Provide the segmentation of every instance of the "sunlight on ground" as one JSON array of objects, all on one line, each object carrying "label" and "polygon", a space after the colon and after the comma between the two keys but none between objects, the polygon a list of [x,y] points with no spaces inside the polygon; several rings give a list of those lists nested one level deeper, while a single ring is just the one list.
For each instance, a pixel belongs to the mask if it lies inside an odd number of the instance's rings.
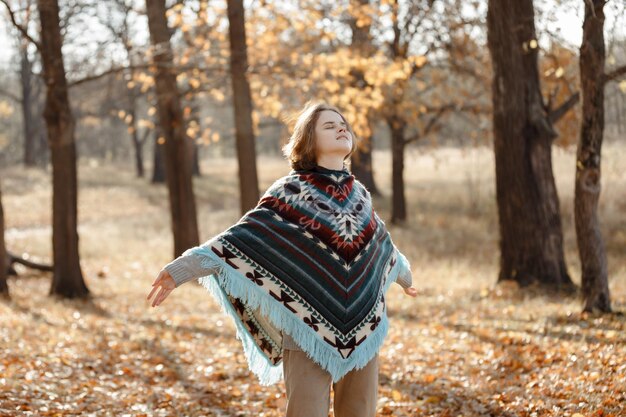
[{"label": "sunlight on ground", "polygon": [[[406,176],[409,222],[402,227],[388,225],[395,243],[411,261],[418,299],[409,299],[396,285],[389,291],[391,325],[388,339],[381,352],[381,384],[378,408],[381,415],[479,416],[483,415],[550,416],[593,415],[619,415],[626,400],[626,338],[624,317],[580,317],[581,302],[521,294],[509,286],[495,286],[498,267],[498,242],[492,152],[488,149],[445,149],[417,148],[407,152]],[[175,291],[161,307],[153,309],[144,301],[151,283],[162,266],[171,260],[172,244],[166,187],[135,178],[132,170],[118,167],[92,167],[82,162],[79,168],[79,223],[81,265],[93,302],[58,301],[48,298],[50,276],[16,267],[22,277],[8,281],[13,301],[0,303],[0,415],[46,415],[65,414],[99,415],[280,416],[284,408],[283,384],[261,388],[247,368],[232,325],[202,288],[191,283]],[[50,175],[38,171],[14,168],[1,171],[9,251],[29,254],[35,261],[50,262]],[[619,169],[626,157],[626,147],[607,143],[604,150],[600,217],[608,251],[613,309],[626,311],[626,174]],[[239,219],[236,165],[232,159],[206,161],[202,166],[203,177],[194,180],[201,241],[205,241]],[[555,149],[554,164],[563,217],[566,258],[573,281],[579,282],[580,266],[577,256],[572,213],[574,152]],[[389,219],[390,154],[381,152],[374,154],[377,182],[384,194],[373,202],[383,220]],[[282,159],[260,157],[259,164],[262,191],[289,169]]]}]

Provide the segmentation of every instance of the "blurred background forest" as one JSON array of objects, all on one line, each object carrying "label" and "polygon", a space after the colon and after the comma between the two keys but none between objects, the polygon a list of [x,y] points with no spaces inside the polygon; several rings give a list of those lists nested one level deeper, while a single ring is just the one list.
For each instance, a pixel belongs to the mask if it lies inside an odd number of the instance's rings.
[{"label": "blurred background forest", "polygon": [[626,412],[626,323],[626,173],[626,5],[623,1],[571,0],[351,0],[329,1],[0,0],[0,291],[7,301],[0,305],[0,414],[5,415],[281,415],[285,395],[275,387],[259,387],[248,373],[230,322],[224,323],[215,303],[198,288],[181,288],[156,312],[142,301],[163,264],[228,227],[256,203],[267,186],[290,170],[280,151],[289,136],[294,114],[310,99],[321,99],[341,109],[359,137],[359,151],[351,158],[351,171],[373,192],[374,206],[388,224],[395,242],[411,261],[418,300],[407,300],[393,289],[390,303],[391,331],[382,354],[380,415],[618,416]]}]

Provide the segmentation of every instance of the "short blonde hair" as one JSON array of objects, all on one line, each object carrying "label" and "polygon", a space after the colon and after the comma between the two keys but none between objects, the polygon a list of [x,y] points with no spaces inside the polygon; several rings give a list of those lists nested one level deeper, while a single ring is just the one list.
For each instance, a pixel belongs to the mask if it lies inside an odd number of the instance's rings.
[{"label": "short blonde hair", "polygon": [[284,155],[289,161],[291,168],[295,170],[305,170],[310,169],[317,165],[315,149],[315,127],[321,112],[327,110],[333,111],[340,115],[346,125],[346,129],[352,134],[352,147],[348,155],[345,156],[344,160],[349,158],[356,149],[356,138],[351,126],[343,115],[337,108],[322,101],[309,101],[301,111],[294,117],[296,121],[293,132],[287,143],[282,149]]}]

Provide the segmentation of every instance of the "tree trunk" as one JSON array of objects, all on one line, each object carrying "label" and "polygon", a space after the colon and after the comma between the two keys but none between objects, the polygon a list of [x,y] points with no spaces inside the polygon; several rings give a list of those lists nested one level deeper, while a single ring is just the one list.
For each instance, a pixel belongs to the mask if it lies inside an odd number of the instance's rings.
[{"label": "tree trunk", "polygon": [[22,107],[24,139],[24,150],[23,161],[25,166],[32,167],[37,165],[35,149],[36,134],[37,134],[33,111],[34,98],[33,93],[33,79],[32,64],[30,61],[27,50],[27,42],[22,48],[20,56],[20,78],[22,93],[22,99],[21,103]]},{"label": "tree trunk", "polygon": [[192,142],[186,135],[179,94],[176,82],[176,75],[174,71],[173,55],[170,43],[170,31],[167,24],[165,0],[146,0],[146,6],[151,42],[154,48],[154,62],[156,67],[155,84],[157,96],[159,119],[165,142],[165,158],[166,180],[168,185],[174,237],[174,257],[178,257],[184,250],[199,245],[195,200],[192,184],[192,161],[190,157]]},{"label": "tree trunk", "polygon": [[0,297],[5,298],[9,298],[9,291],[7,283],[8,270],[8,266],[6,262],[7,256],[5,243],[4,236],[4,215],[2,201],[2,192],[0,186]]},{"label": "tree trunk", "polygon": [[[191,157],[192,161],[192,177],[201,177],[200,167],[199,150],[199,146],[197,143],[195,138],[193,138],[192,143],[192,153]],[[194,98],[191,98],[188,105],[190,106],[191,110],[189,117],[190,123],[195,123],[197,126],[201,126],[200,120],[199,107]]]},{"label": "tree trunk", "polygon": [[[129,88],[127,85],[127,97],[129,105],[128,113],[131,117],[130,131],[133,148],[135,155],[135,162],[136,174],[138,178],[143,178],[145,173],[143,158],[143,147],[146,135],[143,140],[139,138],[138,123],[136,116],[137,110],[137,104],[136,95],[134,87]],[[127,48],[126,50],[129,57],[129,63],[131,60],[132,48]],[[130,80],[134,80],[134,74],[135,72],[132,68],[129,73],[130,75]]]},{"label": "tree trunk", "polygon": [[136,104],[135,100],[134,93],[131,92],[129,97],[130,103],[130,107],[129,114],[132,118],[132,123],[130,127],[131,131],[131,139],[133,144],[133,148],[135,153],[135,159],[136,173],[138,178],[143,178],[145,170],[144,171],[143,156],[143,147],[144,141],[140,140],[139,135],[138,129],[138,125],[136,119]]},{"label": "tree trunk", "polygon": [[494,75],[492,90],[495,161],[496,169],[496,193],[498,206],[501,254],[499,280],[515,280],[522,286],[536,282],[543,285],[569,290],[573,289],[573,284],[568,274],[564,260],[562,231],[558,197],[552,171],[551,146],[556,134],[551,124],[542,98],[539,81],[534,14],[532,0],[490,0],[488,8],[488,44],[493,63]]},{"label": "tree trunk", "polygon": [[41,25],[41,51],[45,83],[47,87],[44,115],[51,149],[53,184],[53,245],[54,270],[50,294],[70,298],[78,297],[85,298],[90,294],[84,281],[79,262],[79,239],[77,231],[77,179],[76,152],[74,135],[75,123],[70,107],[62,53],[62,42],[59,23],[59,8],[56,0],[37,0]]},{"label": "tree trunk", "polygon": [[244,11],[243,0],[227,0],[228,12],[230,48],[230,66],[234,108],[236,139],[239,173],[240,197],[240,209],[242,214],[255,207],[259,199],[259,195],[256,162],[255,141],[252,123],[252,104],[249,84],[247,77],[247,68],[248,70]]},{"label": "tree trunk", "polygon": [[46,90],[45,81],[41,76],[36,76],[32,73],[31,84],[31,95],[32,99],[31,106],[34,139],[33,142],[33,152],[36,166],[47,171],[51,158],[50,154],[51,152],[49,145],[43,112],[45,107],[45,94]]},{"label": "tree trunk", "polygon": [[[381,195],[375,183],[372,162],[372,133],[367,136],[362,138],[351,158],[351,171],[360,182],[369,190],[371,195]],[[370,32],[371,24],[366,24],[358,25],[358,18],[352,17],[349,22],[352,34],[352,50],[357,51],[364,57],[368,57],[375,52],[373,46]],[[363,71],[354,69],[351,71],[352,77],[352,86],[357,88],[365,86],[366,82]],[[351,0],[352,7],[359,9],[368,6],[371,0]],[[370,126],[370,132],[372,131],[372,126]]]},{"label": "tree trunk", "polygon": [[[35,101],[35,109],[34,113],[35,129],[35,139],[34,144],[36,165],[42,169],[47,170],[51,161],[51,151],[47,136],[47,132],[45,126],[45,120],[43,116],[43,112],[45,104],[45,97],[42,93],[41,98],[39,91],[34,95]],[[40,83],[39,78],[36,83]]]},{"label": "tree trunk", "polygon": [[585,1],[585,15],[583,27],[583,39],[580,49],[580,59],[579,63],[582,89],[582,125],[577,151],[574,213],[578,248],[582,269],[582,288],[584,300],[584,311],[592,311],[611,312],[608,278],[607,258],[598,220],[598,204],[601,188],[601,151],[604,127],[604,82],[603,77],[605,66],[605,49],[603,29],[604,23],[604,14],[603,9],[605,0],[593,0],[593,10],[590,6],[591,1]]},{"label": "tree trunk", "polygon": [[154,144],[153,173],[151,182],[154,184],[159,184],[165,182],[166,175],[164,167],[164,144],[159,144],[160,130],[156,125],[154,133]]},{"label": "tree trunk", "polygon": [[132,133],[132,137],[135,154],[135,158],[136,172],[138,178],[143,178],[145,172],[143,160],[143,142],[140,141],[137,132],[135,127]]},{"label": "tree trunk", "polygon": [[363,139],[351,157],[351,171],[355,176],[370,192],[373,195],[379,196],[380,192],[377,187],[374,178],[372,159],[372,135],[363,138]]},{"label": "tree trunk", "polygon": [[626,133],[626,129],[624,121],[624,115],[626,111],[626,107],[624,105],[624,95],[619,92],[616,94],[617,104],[616,102],[617,118],[617,124],[618,134]]},{"label": "tree trunk", "polygon": [[391,133],[392,161],[392,209],[391,224],[398,224],[406,221],[406,203],[404,185],[404,156],[405,140],[404,136],[406,127],[406,124],[401,118],[393,117],[387,120]]},{"label": "tree trunk", "polygon": [[199,152],[199,145],[194,142],[193,148],[192,163],[192,173],[193,177],[201,177],[200,165]]}]

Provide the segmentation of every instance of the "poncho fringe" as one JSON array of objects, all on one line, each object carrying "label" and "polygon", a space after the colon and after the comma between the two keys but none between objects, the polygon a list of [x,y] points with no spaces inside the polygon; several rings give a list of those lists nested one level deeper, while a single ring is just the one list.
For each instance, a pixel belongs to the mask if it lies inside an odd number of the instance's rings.
[{"label": "poncho fringe", "polygon": [[[344,359],[331,346],[319,339],[315,332],[299,318],[239,272],[231,268],[205,245],[190,250],[192,256],[200,256],[203,267],[214,270],[213,274],[199,278],[198,282],[216,299],[222,311],[232,319],[237,331],[237,338],[242,342],[244,353],[250,369],[258,378],[262,385],[271,385],[280,381],[283,376],[281,363],[274,365],[256,343],[254,338],[244,325],[229,299],[229,295],[240,300],[253,310],[257,310],[270,321],[275,328],[290,335],[308,356],[331,375],[335,383],[351,370],[363,368],[378,352],[387,334],[388,328],[387,314],[383,315],[380,323],[372,333],[355,350],[349,357]],[[397,280],[399,274],[410,272],[410,266],[406,258],[394,247],[396,262],[390,271],[382,288],[382,297],[386,293],[390,285]]]}]

